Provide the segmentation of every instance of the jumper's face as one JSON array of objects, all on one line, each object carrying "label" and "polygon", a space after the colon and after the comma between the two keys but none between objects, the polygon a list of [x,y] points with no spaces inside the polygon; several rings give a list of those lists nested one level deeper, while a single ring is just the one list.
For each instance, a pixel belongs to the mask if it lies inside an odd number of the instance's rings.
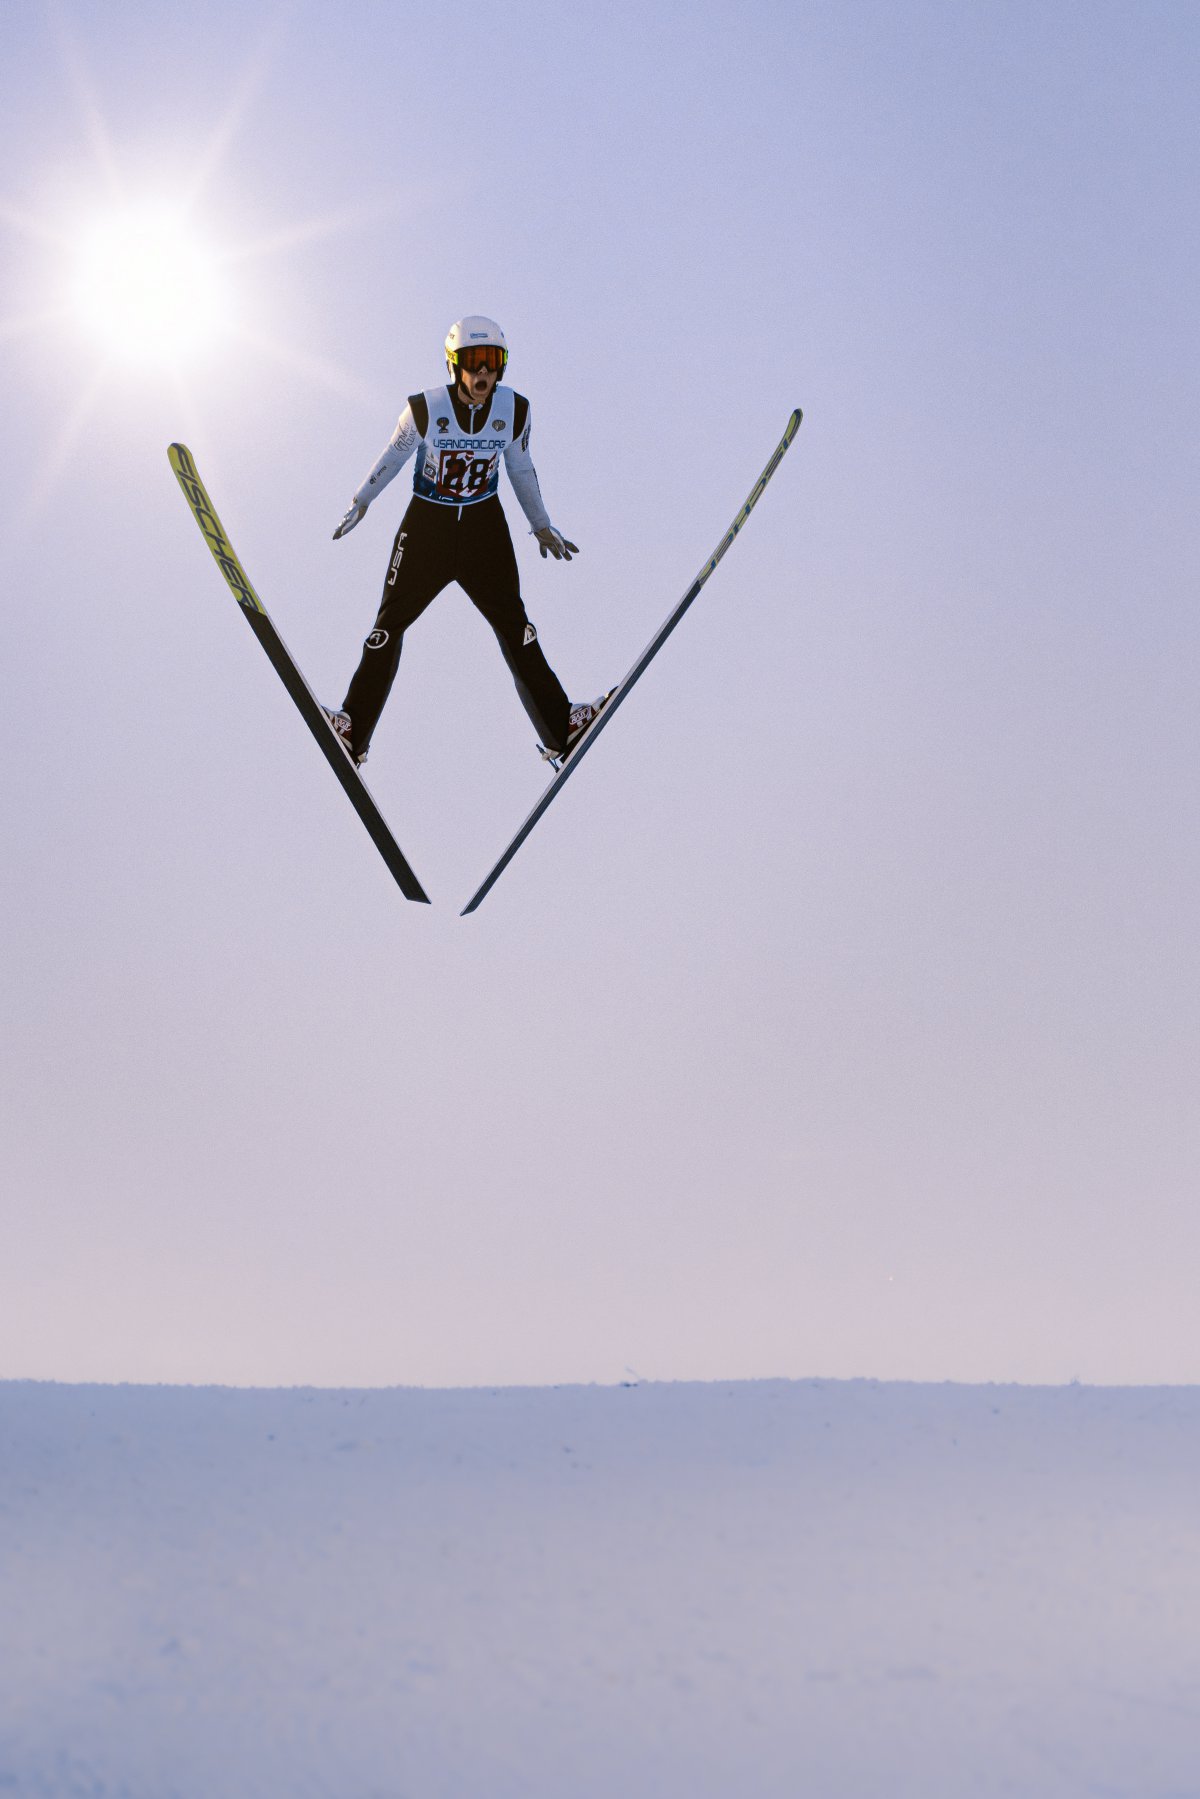
[{"label": "jumper's face", "polygon": [[456,363],[458,384],[470,404],[478,406],[485,403],[503,371],[506,359],[502,348],[492,345],[468,345],[458,352]]},{"label": "jumper's face", "polygon": [[483,367],[468,369],[459,364],[458,375],[459,384],[471,404],[478,406],[486,402],[499,378],[499,370]]}]

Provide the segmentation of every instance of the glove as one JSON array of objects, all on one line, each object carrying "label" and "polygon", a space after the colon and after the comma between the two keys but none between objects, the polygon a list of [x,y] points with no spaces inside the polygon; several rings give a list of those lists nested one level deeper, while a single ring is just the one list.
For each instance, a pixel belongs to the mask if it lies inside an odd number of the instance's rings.
[{"label": "glove", "polygon": [[553,556],[555,560],[563,559],[569,562],[574,554],[579,554],[578,546],[568,540],[552,524],[539,529],[535,534],[539,544],[541,556],[545,558],[548,554]]},{"label": "glove", "polygon": [[335,541],[341,538],[354,528],[366,514],[367,509],[366,505],[352,504],[333,533],[333,537]]}]

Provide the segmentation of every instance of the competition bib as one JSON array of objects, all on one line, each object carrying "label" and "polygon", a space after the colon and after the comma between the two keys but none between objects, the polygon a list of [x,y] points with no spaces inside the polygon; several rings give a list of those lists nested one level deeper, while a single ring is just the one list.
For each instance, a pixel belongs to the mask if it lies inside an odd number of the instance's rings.
[{"label": "competition bib", "polygon": [[474,503],[497,494],[501,455],[511,445],[514,395],[510,389],[499,386],[493,392],[490,414],[482,430],[476,436],[463,431],[458,423],[447,387],[429,391],[424,395],[429,411],[428,431],[420,446],[414,473],[414,493],[424,499],[455,506]]}]

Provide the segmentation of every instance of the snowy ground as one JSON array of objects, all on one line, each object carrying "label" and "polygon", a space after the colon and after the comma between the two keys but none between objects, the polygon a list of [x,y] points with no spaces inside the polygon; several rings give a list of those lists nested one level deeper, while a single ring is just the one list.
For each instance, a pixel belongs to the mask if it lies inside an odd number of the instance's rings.
[{"label": "snowy ground", "polygon": [[304,1799],[501,1799],[813,1795],[817,1799],[1200,1795],[1200,1392],[767,1382],[493,1391],[263,1391],[0,1384],[0,1794],[149,1799]]}]

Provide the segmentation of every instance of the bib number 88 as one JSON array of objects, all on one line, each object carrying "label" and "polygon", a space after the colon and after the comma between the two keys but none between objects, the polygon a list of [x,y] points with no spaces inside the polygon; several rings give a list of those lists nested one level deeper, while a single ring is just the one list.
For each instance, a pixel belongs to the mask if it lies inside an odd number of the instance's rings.
[{"label": "bib number 88", "polygon": [[488,486],[495,464],[495,457],[482,457],[472,458],[459,451],[445,451],[441,454],[438,478],[438,492],[459,496],[477,495]]}]

